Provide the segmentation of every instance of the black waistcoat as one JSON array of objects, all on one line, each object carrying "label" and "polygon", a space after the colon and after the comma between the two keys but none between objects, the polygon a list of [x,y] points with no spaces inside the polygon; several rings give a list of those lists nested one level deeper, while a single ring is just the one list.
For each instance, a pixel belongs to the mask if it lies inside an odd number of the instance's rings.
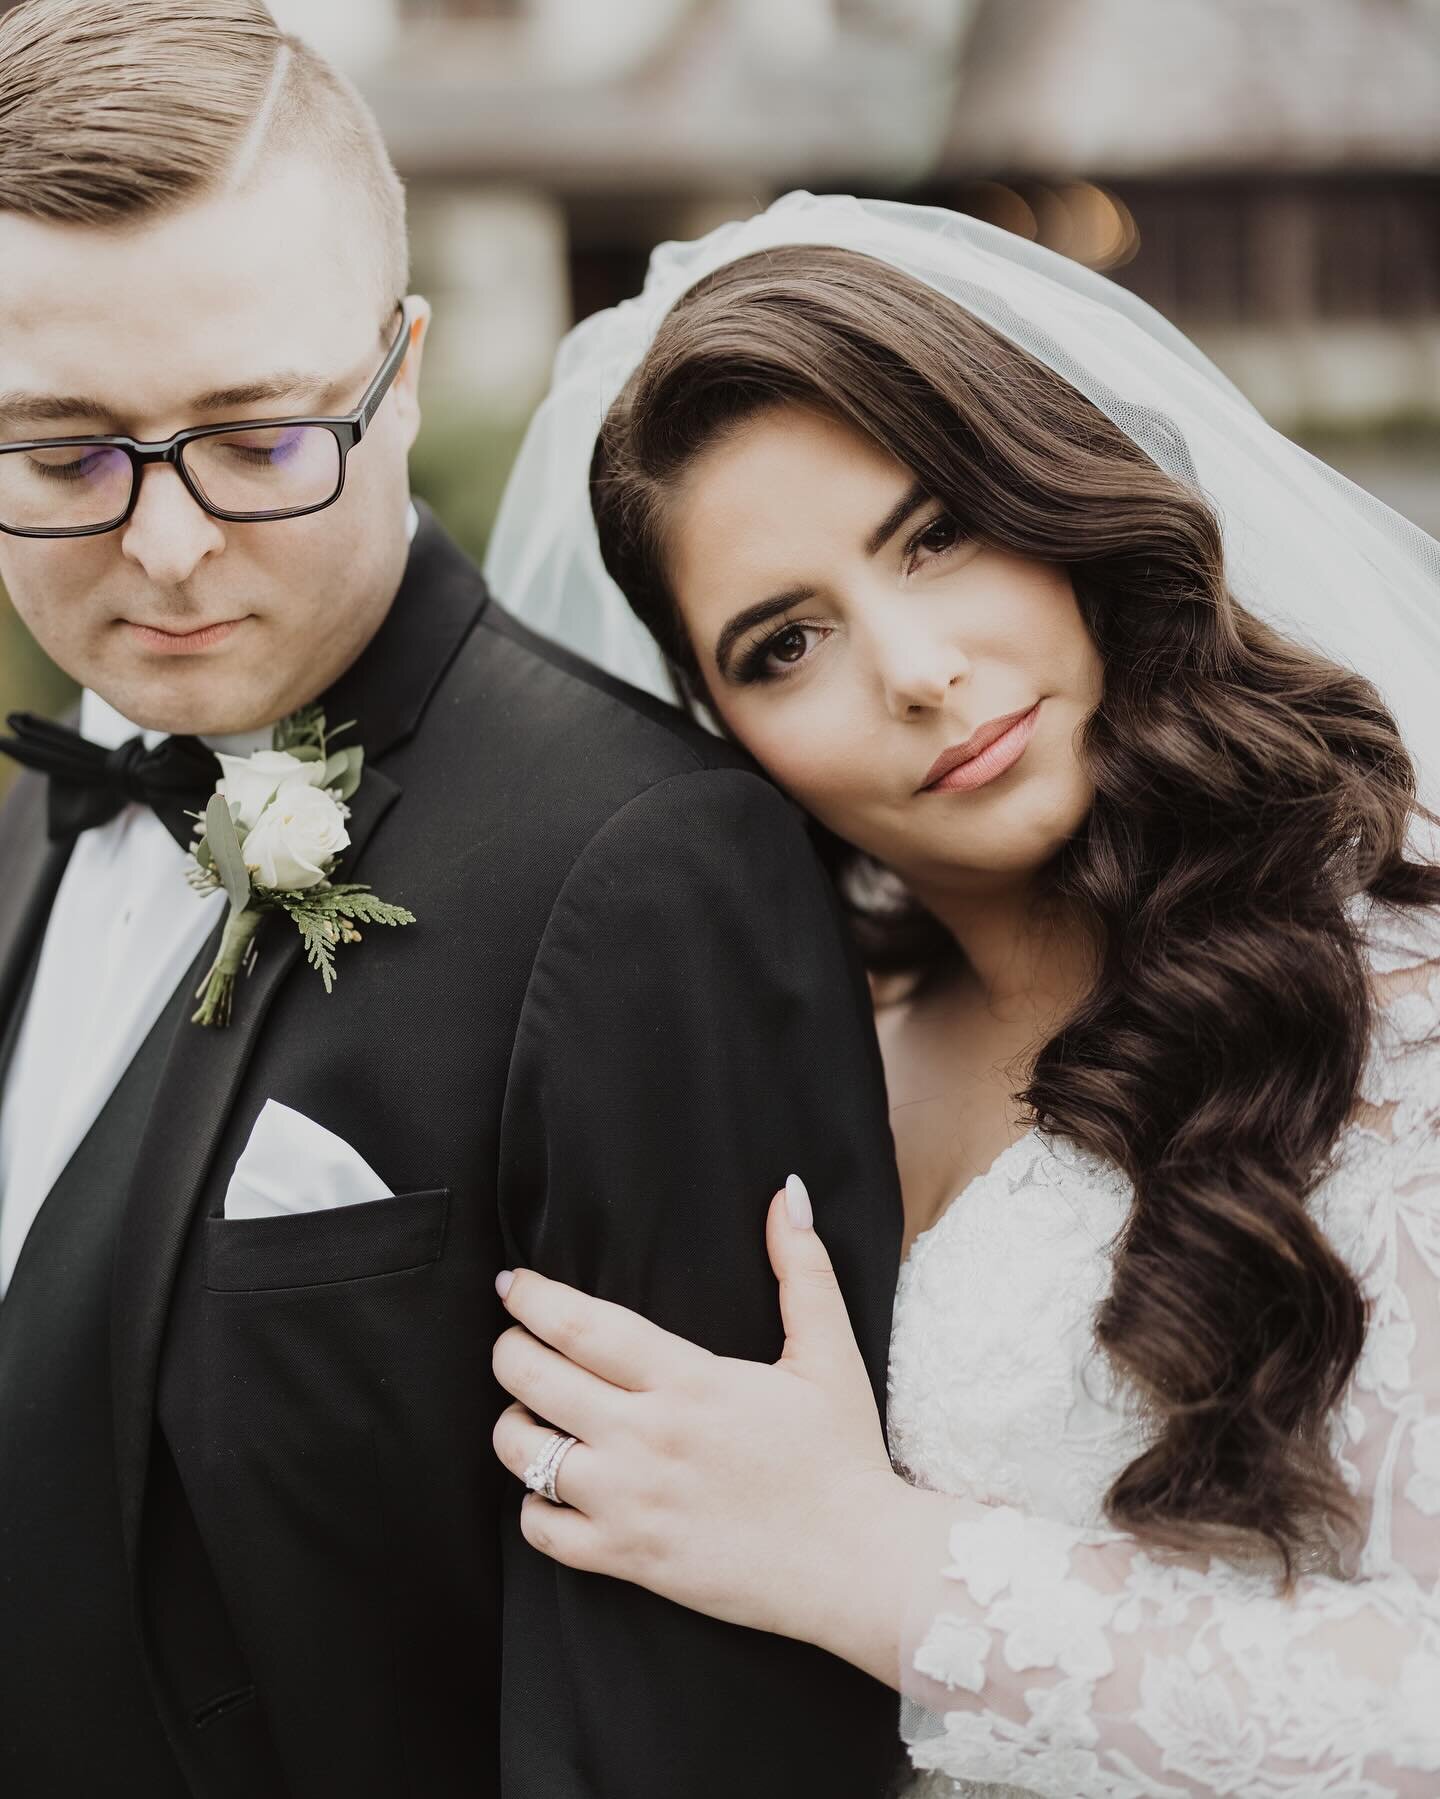
[{"label": "black waistcoat", "polygon": [[185,1799],[188,1794],[148,1690],[132,1610],[117,1502],[109,1365],[111,1269],[130,1164],[151,1106],[166,1052],[188,993],[182,986],[163,1013],[34,1219],[0,1310],[0,1791],[17,1799],[130,1799]]}]

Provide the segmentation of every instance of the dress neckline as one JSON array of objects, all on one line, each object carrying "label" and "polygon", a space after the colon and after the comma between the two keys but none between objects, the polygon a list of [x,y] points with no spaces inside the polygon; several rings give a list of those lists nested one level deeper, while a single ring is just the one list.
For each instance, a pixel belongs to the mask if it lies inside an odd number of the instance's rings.
[{"label": "dress neckline", "polygon": [[922,1241],[934,1234],[962,1201],[983,1183],[990,1181],[1013,1154],[1039,1136],[1038,1127],[1031,1125],[1025,1132],[999,1151],[988,1165],[976,1174],[959,1190],[949,1198],[933,1222],[913,1238],[902,1261],[902,1267],[908,1265]]}]

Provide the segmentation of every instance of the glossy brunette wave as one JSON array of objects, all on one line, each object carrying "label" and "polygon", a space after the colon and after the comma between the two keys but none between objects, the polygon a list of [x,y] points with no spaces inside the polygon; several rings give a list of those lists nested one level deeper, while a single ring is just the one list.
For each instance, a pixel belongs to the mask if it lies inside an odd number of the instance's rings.
[{"label": "glossy brunette wave", "polygon": [[[1120,1166],[1135,1187],[1097,1337],[1153,1416],[1152,1444],[1119,1474],[1106,1499],[1111,1521],[1155,1544],[1277,1560],[1286,1575],[1334,1559],[1358,1523],[1327,1445],[1327,1418],[1355,1369],[1367,1322],[1360,1286],[1306,1211],[1356,1101],[1375,1009],[1365,958],[1344,903],[1363,891],[1396,905],[1440,904],[1440,870],[1408,861],[1403,845],[1416,805],[1414,767],[1373,685],[1291,643],[1243,609],[1226,589],[1220,526],[1196,490],[1166,472],[1059,375],[905,273],[854,252],[804,246],[744,258],[705,278],[676,306],[604,424],[592,464],[592,500],[606,566],[660,646],[688,705],[706,707],[705,683],[667,580],[665,531],[678,484],[699,453],[764,409],[795,402],[821,407],[866,435],[911,470],[969,531],[1017,554],[1065,566],[1104,668],[1104,694],[1076,745],[1096,792],[1087,820],[1045,871],[1044,890],[1088,922],[1099,969],[1092,990],[1039,1053],[1020,1099],[1040,1124]],[[953,939],[866,856],[820,830],[821,844],[871,970],[930,978],[957,954]]]}]

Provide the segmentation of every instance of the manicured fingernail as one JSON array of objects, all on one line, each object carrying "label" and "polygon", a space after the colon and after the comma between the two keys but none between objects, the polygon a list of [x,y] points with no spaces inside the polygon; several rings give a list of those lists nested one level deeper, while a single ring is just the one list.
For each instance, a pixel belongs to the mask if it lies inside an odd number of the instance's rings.
[{"label": "manicured fingernail", "polygon": [[785,1185],[786,1207],[790,1224],[797,1229],[813,1228],[813,1210],[806,1186],[798,1175],[792,1174],[787,1177]]},{"label": "manicured fingernail", "polygon": [[514,1280],[514,1272],[509,1270],[503,1270],[496,1276],[495,1287],[500,1298],[503,1302],[507,1297]]}]

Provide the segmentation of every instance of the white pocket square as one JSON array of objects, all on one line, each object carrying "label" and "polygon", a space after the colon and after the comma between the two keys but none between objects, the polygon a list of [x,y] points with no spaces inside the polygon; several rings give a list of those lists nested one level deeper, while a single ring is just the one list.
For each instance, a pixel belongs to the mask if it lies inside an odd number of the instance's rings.
[{"label": "white pocket square", "polygon": [[232,1174],[224,1199],[225,1219],[253,1219],[335,1208],[394,1196],[391,1190],[350,1144],[293,1109],[270,1098],[259,1113],[246,1146]]}]

